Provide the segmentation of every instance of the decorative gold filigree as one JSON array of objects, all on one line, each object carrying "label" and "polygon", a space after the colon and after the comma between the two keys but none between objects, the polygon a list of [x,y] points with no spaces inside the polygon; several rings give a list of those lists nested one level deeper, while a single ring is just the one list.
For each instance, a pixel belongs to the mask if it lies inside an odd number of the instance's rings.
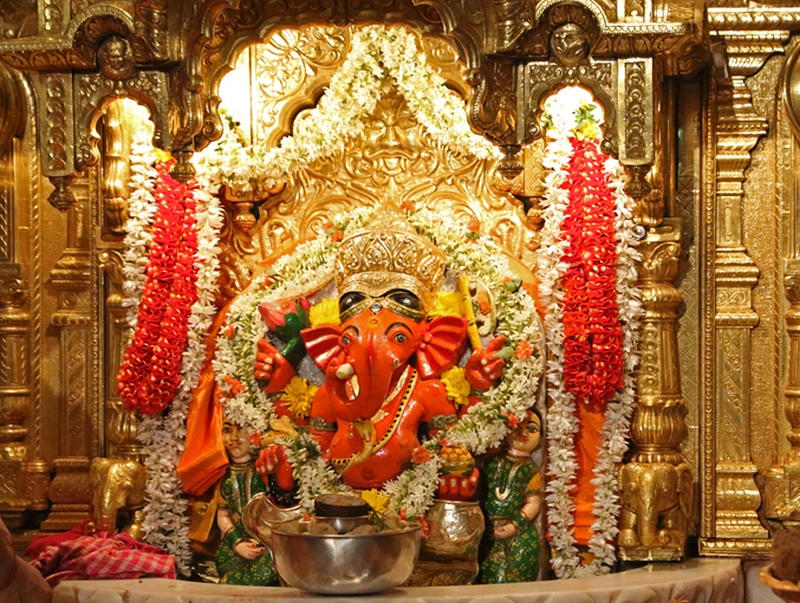
[{"label": "decorative gold filigree", "polygon": [[42,87],[44,102],[40,104],[41,128],[40,138],[42,149],[45,153],[43,157],[43,168],[46,174],[61,175],[71,175],[73,168],[73,161],[69,150],[72,144],[73,135],[70,109],[67,104],[72,93],[71,78],[61,75],[51,74],[43,76]]},{"label": "decorative gold filigree", "polygon": [[90,457],[98,453],[100,403],[94,395],[95,377],[100,368],[96,362],[94,351],[99,344],[95,301],[97,293],[97,260],[91,251],[91,239],[95,232],[86,226],[92,223],[98,195],[96,171],[91,170],[83,177],[75,181],[75,187],[86,202],[79,203],[67,214],[67,238],[65,250],[50,274],[50,282],[58,297],[58,308],[51,316],[51,323],[59,335],[61,364],[59,388],[65,398],[59,419],[60,440],[54,466],[56,473],[50,488],[50,496],[53,506],[46,522],[47,529],[64,529],[88,517],[92,492],[89,480]]},{"label": "decorative gold filigree", "polygon": [[[124,97],[133,98],[147,107],[156,130],[156,138],[160,139],[167,129],[168,98],[167,94],[168,84],[166,73],[143,71],[126,80],[110,79],[100,74],[85,74],[76,76],[75,84],[79,105],[76,109],[75,117],[77,130],[75,134],[76,156],[77,166],[82,169],[95,165],[100,157],[99,145],[100,137],[96,130],[97,122],[110,101]],[[131,127],[137,125],[132,122]]]},{"label": "decorative gold filigree", "polygon": [[653,96],[652,69],[650,61],[646,59],[638,60],[626,59],[621,61],[620,80],[625,83],[619,92],[623,101],[618,103],[620,124],[619,159],[626,165],[651,163],[653,158]]},{"label": "decorative gold filigree", "polygon": [[[97,46],[111,36],[115,35],[126,39],[130,46],[135,60],[137,64],[153,64],[163,61],[164,57],[157,54],[148,39],[131,32],[126,21],[131,22],[131,18],[124,20],[122,11],[101,6],[88,8],[80,17],[84,20],[66,25],[59,19],[53,19],[51,23],[61,22],[43,45],[40,40],[31,41],[31,39],[0,42],[0,58],[13,67],[21,70],[44,71],[93,70],[97,68]],[[61,4],[53,0],[46,0],[54,5]]]},{"label": "decorative gold filigree", "polygon": [[134,5],[134,13],[137,19],[135,27],[136,31],[150,46],[153,58],[164,61],[168,58],[167,41],[167,0],[135,0]]}]

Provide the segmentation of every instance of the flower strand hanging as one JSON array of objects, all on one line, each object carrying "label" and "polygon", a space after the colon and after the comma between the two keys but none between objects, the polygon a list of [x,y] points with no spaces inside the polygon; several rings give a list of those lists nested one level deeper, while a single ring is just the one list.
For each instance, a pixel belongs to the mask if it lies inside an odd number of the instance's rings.
[{"label": "flower strand hanging", "polygon": [[[539,258],[541,299],[546,308],[545,327],[552,361],[548,363],[551,405],[548,411],[548,522],[553,551],[552,565],[559,578],[607,574],[616,562],[614,542],[617,534],[618,501],[616,471],[625,451],[634,399],[633,372],[638,361],[636,350],[641,305],[635,283],[637,254],[633,235],[632,200],[623,193],[618,163],[602,152],[599,143],[601,117],[598,107],[584,100],[574,104],[553,97],[547,102],[548,141],[543,165],[551,171],[546,180],[545,219]],[[574,534],[574,489],[579,468],[574,439],[579,429],[577,404],[593,406],[603,412],[604,422],[591,482],[594,487],[592,534],[587,546],[593,560],[582,566]]]}]

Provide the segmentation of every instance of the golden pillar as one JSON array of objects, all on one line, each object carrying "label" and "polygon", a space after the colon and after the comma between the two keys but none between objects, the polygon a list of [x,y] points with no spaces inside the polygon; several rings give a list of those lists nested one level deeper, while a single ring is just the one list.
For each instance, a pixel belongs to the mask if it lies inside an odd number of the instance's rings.
[{"label": "golden pillar", "polygon": [[764,36],[754,43],[751,32],[726,32],[729,78],[712,89],[709,111],[716,137],[709,145],[715,158],[712,167],[713,188],[707,191],[713,202],[705,219],[713,222],[714,230],[705,234],[704,244],[713,246],[714,252],[708,256],[705,287],[705,328],[709,334],[704,341],[703,357],[712,367],[706,366],[706,388],[712,395],[704,422],[704,504],[700,546],[701,552],[709,555],[739,553],[744,550],[762,551],[769,533],[760,523],[757,511],[761,504],[761,495],[755,481],[757,468],[752,459],[750,422],[751,388],[751,336],[760,319],[753,306],[753,288],[757,285],[760,272],[744,244],[742,208],[744,199],[745,172],[751,161],[751,154],[759,139],[767,133],[767,120],[758,114],[753,105],[747,79],[759,71],[769,55],[782,48],[774,37]]},{"label": "golden pillar", "polygon": [[674,284],[681,254],[681,222],[679,218],[666,218],[660,226],[650,229],[640,248],[643,258],[640,267],[640,283],[645,314],[641,323],[641,363],[638,378],[638,400],[631,426],[633,455],[620,471],[620,485],[623,508],[620,520],[620,558],[627,561],[679,560],[684,558],[687,533],[692,517],[692,477],[690,468],[678,449],[687,432],[684,418],[687,412],[681,397],[677,339],[677,324],[682,301],[680,293]]},{"label": "golden pillar", "polygon": [[27,294],[23,282],[18,276],[18,266],[0,266],[0,507],[3,518],[12,525],[18,524],[22,513],[32,505],[22,494],[22,471],[27,452],[24,442],[28,431],[23,424],[27,417],[30,392],[29,384],[28,329],[30,317],[24,306],[27,300]]},{"label": "golden pillar", "polygon": [[[50,274],[50,284],[57,294],[58,308],[52,317],[51,323],[60,333],[61,372],[59,389],[61,396],[59,423],[59,455],[54,459],[55,476],[50,486],[49,496],[52,503],[51,512],[41,528],[50,532],[68,529],[90,516],[91,490],[89,475],[91,457],[99,454],[100,415],[95,406],[96,395],[94,373],[92,369],[97,334],[99,327],[95,312],[96,277],[91,255],[89,202],[80,198],[75,206],[68,210],[67,244],[62,256]],[[90,185],[95,171],[90,170],[86,183]]]},{"label": "golden pillar", "polygon": [[100,264],[104,271],[111,291],[105,299],[106,317],[106,346],[105,436],[109,445],[108,458],[97,457],[93,459],[90,470],[93,502],[93,519],[98,530],[115,531],[117,526],[117,516],[120,509],[131,511],[141,507],[144,503],[146,470],[141,463],[142,446],[137,441],[139,423],[136,413],[126,409],[121,399],[116,393],[117,385],[116,377],[123,355],[128,332],[127,309],[123,304],[125,297],[122,293],[121,257],[118,250],[108,249],[99,254]]}]

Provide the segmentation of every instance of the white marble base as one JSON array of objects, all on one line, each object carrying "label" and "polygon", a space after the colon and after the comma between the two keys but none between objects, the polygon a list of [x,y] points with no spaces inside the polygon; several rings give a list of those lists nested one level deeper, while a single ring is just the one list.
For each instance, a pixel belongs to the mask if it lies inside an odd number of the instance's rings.
[{"label": "white marble base", "polygon": [[783,600],[773,593],[771,589],[759,580],[758,574],[762,567],[770,561],[762,560],[760,561],[747,561],[743,563],[743,568],[745,577],[746,591],[746,595],[745,600],[749,603],[783,603]]},{"label": "white marble base", "polygon": [[53,603],[287,603],[314,598],[335,602],[372,603],[400,600],[416,603],[661,603],[686,600],[692,603],[744,603],[745,584],[740,562],[736,560],[694,559],[682,564],[654,564],[641,568],[598,578],[501,585],[484,585],[395,589],[381,594],[352,597],[315,596],[291,588],[227,586],[158,579],[91,581],[65,581],[55,589]]}]

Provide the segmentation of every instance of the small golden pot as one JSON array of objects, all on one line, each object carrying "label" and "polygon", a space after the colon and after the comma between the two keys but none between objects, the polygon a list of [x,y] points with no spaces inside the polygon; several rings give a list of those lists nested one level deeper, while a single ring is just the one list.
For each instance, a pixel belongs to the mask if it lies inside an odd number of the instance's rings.
[{"label": "small golden pot", "polygon": [[477,552],[485,527],[483,512],[477,502],[470,502],[450,501],[437,499],[426,515],[426,520],[430,528],[429,536],[423,543],[422,548],[429,556],[469,559],[477,559]]}]

